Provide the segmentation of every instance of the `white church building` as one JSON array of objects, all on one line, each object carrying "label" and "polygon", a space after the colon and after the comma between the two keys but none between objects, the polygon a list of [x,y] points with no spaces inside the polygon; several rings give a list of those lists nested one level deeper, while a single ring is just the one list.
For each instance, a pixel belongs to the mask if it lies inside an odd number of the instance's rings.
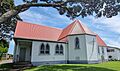
[{"label": "white church building", "polygon": [[78,20],[76,20],[73,22],[65,28],[64,29],[60,29],[46,26],[34,24],[29,23],[20,21],[17,22],[17,24],[14,36],[15,43],[14,54],[14,62],[31,62],[34,66],[46,64],[59,64],[82,63],[88,64],[93,63],[99,63],[104,61],[108,61],[107,50],[107,46],[104,42],[97,34],[93,32],[84,24]]},{"label": "white church building", "polygon": [[114,47],[108,46],[107,50],[108,60],[120,60],[120,48],[116,47]]}]

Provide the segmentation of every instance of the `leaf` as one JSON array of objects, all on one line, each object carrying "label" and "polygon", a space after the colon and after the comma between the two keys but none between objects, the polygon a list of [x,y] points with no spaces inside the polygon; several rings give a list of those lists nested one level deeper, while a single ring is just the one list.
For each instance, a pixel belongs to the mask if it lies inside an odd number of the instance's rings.
[{"label": "leaf", "polygon": [[60,15],[63,15],[66,11],[64,8],[60,8],[59,11]]}]

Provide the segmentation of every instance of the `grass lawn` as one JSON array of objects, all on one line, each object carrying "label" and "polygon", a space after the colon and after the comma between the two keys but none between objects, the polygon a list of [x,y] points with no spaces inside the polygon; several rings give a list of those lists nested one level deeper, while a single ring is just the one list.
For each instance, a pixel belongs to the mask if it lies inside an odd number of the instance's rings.
[{"label": "grass lawn", "polygon": [[110,61],[112,62],[107,62],[99,64],[65,64],[51,65],[46,65],[35,67],[29,68],[31,69],[27,69],[24,71],[120,71],[120,61]]}]

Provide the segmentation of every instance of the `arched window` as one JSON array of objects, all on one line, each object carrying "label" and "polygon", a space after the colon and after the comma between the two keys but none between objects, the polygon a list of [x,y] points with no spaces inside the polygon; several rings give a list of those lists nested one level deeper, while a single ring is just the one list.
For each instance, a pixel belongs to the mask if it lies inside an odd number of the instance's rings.
[{"label": "arched window", "polygon": [[50,48],[49,44],[46,44],[46,46],[42,43],[40,47],[40,54],[49,54],[50,52]]},{"label": "arched window", "polygon": [[63,54],[63,45],[60,45],[60,54]]},{"label": "arched window", "polygon": [[44,54],[45,47],[43,43],[42,43],[40,47],[40,54]]},{"label": "arched window", "polygon": [[55,48],[55,54],[63,54],[63,46],[61,44],[59,47],[58,43]]},{"label": "arched window", "polygon": [[100,54],[100,48],[98,46],[98,54]]},{"label": "arched window", "polygon": [[49,44],[46,45],[46,49],[45,53],[48,54],[50,53],[50,48]]},{"label": "arched window", "polygon": [[104,48],[102,46],[102,52],[104,55]]},{"label": "arched window", "polygon": [[59,54],[59,45],[57,44],[55,48],[55,54]]},{"label": "arched window", "polygon": [[75,39],[75,48],[77,49],[81,48],[79,46],[79,38],[77,36]]}]

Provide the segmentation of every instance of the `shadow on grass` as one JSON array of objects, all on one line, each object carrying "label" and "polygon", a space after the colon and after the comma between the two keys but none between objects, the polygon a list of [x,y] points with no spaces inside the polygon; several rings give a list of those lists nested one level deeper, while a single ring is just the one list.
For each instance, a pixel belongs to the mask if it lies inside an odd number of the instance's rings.
[{"label": "shadow on grass", "polygon": [[4,64],[0,64],[0,71],[7,71],[12,68],[13,64],[11,63],[6,63]]},{"label": "shadow on grass", "polygon": [[33,67],[29,69],[26,70],[30,71],[28,70],[33,71],[115,71],[117,70],[113,70],[105,68],[98,67],[86,66],[81,66],[67,65],[59,65],[61,66],[57,65],[47,65],[43,66]]}]

